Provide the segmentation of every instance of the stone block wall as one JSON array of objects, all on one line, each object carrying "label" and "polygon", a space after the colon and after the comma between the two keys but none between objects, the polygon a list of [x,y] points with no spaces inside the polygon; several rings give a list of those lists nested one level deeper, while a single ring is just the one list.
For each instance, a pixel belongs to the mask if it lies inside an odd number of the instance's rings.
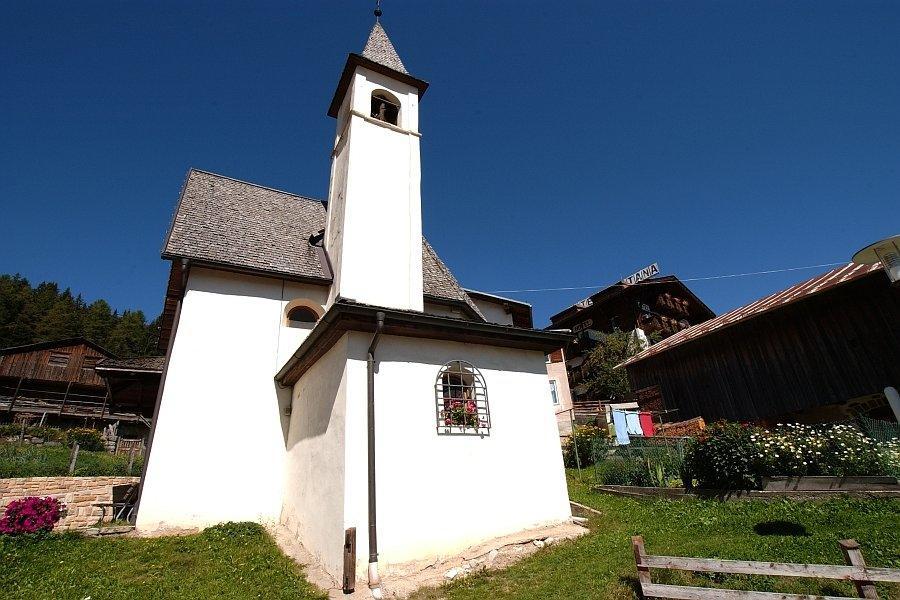
[{"label": "stone block wall", "polygon": [[0,479],[0,514],[11,501],[33,496],[42,497],[51,496],[59,499],[66,505],[67,514],[57,525],[56,529],[72,529],[92,526],[96,524],[101,514],[101,509],[92,505],[98,502],[112,502],[112,486],[135,484],[139,482],[139,477],[111,476],[100,476],[96,477],[35,477]]}]

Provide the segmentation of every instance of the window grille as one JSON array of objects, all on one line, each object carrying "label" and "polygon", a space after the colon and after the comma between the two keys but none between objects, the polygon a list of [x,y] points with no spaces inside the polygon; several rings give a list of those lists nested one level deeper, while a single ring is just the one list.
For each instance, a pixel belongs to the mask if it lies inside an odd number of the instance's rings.
[{"label": "window grille", "polygon": [[456,360],[448,363],[442,367],[437,377],[435,386],[436,404],[437,432],[442,435],[489,435],[490,425],[490,418],[486,386],[481,372],[471,364],[465,361]]}]

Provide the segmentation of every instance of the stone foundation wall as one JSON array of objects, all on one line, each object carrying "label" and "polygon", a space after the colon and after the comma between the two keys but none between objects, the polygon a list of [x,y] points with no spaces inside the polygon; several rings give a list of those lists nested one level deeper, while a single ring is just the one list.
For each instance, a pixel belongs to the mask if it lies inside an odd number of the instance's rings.
[{"label": "stone foundation wall", "polygon": [[42,497],[51,496],[57,498],[66,505],[67,514],[57,525],[56,529],[70,529],[88,527],[96,524],[101,515],[101,509],[92,505],[99,502],[112,502],[112,486],[138,483],[139,477],[111,476],[107,477],[36,477],[0,479],[0,514],[11,501],[33,496]]}]

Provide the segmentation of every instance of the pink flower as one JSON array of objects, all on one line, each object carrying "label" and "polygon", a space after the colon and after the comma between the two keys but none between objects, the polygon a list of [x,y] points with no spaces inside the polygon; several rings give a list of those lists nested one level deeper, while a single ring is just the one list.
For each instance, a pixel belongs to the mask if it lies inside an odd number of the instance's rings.
[{"label": "pink flower", "polygon": [[25,533],[34,533],[42,531],[50,531],[60,518],[63,506],[57,499],[50,497],[43,498],[29,497],[20,500],[12,501],[7,507],[4,515],[0,520],[0,534],[6,534],[13,535]]}]

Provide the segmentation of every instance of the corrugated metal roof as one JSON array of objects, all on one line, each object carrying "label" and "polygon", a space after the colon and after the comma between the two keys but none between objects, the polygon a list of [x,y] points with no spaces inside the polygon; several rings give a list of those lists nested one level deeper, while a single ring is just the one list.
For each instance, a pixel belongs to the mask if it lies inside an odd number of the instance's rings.
[{"label": "corrugated metal roof", "polygon": [[679,332],[654,345],[624,362],[621,366],[627,366],[657,355],[674,347],[679,346],[725,328],[748,320],[835,287],[857,279],[880,269],[881,265],[860,265],[848,262],[848,264],[775,293],[727,313]]}]

